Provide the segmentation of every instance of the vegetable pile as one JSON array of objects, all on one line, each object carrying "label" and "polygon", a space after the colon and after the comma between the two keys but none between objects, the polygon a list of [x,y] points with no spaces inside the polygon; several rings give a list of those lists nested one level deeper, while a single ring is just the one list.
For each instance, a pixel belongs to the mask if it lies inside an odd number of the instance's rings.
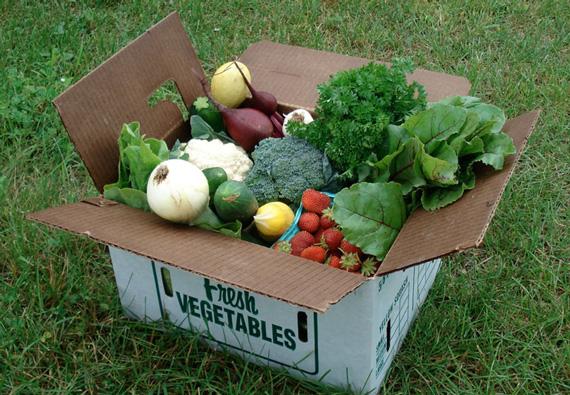
[{"label": "vegetable pile", "polygon": [[454,202],[475,185],[475,164],[480,163],[501,171],[506,156],[516,153],[513,141],[501,130],[506,120],[503,110],[470,96],[452,96],[435,103],[427,103],[425,89],[416,82],[408,83],[405,75],[415,69],[409,60],[394,60],[392,67],[371,63],[360,68],[336,73],[329,81],[318,86],[319,97],[314,115],[300,108],[288,114],[280,114],[276,99],[271,93],[255,90],[250,70],[242,62],[228,62],[217,69],[210,84],[201,79],[205,96],[197,98],[190,109],[191,136],[187,142],[177,142],[170,150],[164,141],[141,135],[139,123],[124,124],[119,137],[118,182],[104,186],[104,196],[132,207],[151,211],[169,221],[185,223],[267,246],[336,268],[369,276],[374,275],[408,217],[415,209],[436,210]]}]

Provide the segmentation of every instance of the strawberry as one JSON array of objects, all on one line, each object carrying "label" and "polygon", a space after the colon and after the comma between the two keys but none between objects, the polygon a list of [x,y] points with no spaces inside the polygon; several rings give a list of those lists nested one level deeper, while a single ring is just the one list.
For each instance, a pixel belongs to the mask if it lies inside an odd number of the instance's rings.
[{"label": "strawberry", "polygon": [[376,272],[377,266],[376,266],[378,262],[374,259],[371,257],[367,257],[362,263],[360,270],[361,274],[368,277],[372,276]]},{"label": "strawberry", "polygon": [[303,208],[307,211],[319,214],[330,205],[330,198],[326,195],[313,189],[308,189],[303,192],[301,201]]},{"label": "strawberry", "polygon": [[353,253],[359,255],[363,254],[360,248],[352,244],[345,239],[343,239],[340,245],[340,250],[345,254]]},{"label": "strawberry", "polygon": [[322,263],[325,261],[326,257],[326,250],[323,248],[319,246],[309,246],[301,252],[301,257],[312,260],[317,262]]},{"label": "strawberry", "polygon": [[337,255],[332,255],[327,259],[326,263],[330,266],[336,268],[341,268],[341,257]]},{"label": "strawberry", "polygon": [[337,225],[336,224],[335,222],[332,218],[332,208],[328,207],[322,211],[322,215],[320,219],[320,227],[324,229],[327,229]]},{"label": "strawberry", "polygon": [[325,230],[325,229],[320,228],[314,233],[315,243],[316,244],[322,243],[322,236]]},{"label": "strawberry", "polygon": [[319,227],[320,219],[318,215],[312,212],[304,212],[300,217],[298,223],[298,227],[302,230],[312,233],[316,231]]},{"label": "strawberry", "polygon": [[273,245],[273,249],[279,252],[283,252],[289,254],[291,254],[292,250],[290,241],[282,240],[277,242]]},{"label": "strawberry", "polygon": [[301,231],[295,235],[291,240],[291,253],[294,255],[299,256],[302,251],[306,248],[314,244],[315,242],[313,235],[306,231]]},{"label": "strawberry", "polygon": [[330,228],[324,230],[322,234],[322,241],[323,247],[325,247],[332,251],[337,250],[341,244],[342,240],[343,240],[344,236],[341,231],[335,228]]},{"label": "strawberry", "polygon": [[360,270],[361,266],[361,262],[359,256],[355,253],[349,253],[342,256],[340,261],[341,263],[341,268],[347,271],[352,272],[357,272]]}]

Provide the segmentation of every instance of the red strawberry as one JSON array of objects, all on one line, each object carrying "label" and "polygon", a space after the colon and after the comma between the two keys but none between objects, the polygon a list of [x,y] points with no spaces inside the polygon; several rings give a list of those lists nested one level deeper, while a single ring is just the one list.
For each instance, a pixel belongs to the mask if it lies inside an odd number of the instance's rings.
[{"label": "red strawberry", "polygon": [[321,228],[326,229],[330,228],[336,225],[335,221],[332,218],[332,210],[329,206],[327,208],[323,210],[322,215],[320,219],[320,224]]},{"label": "red strawberry", "polygon": [[326,195],[313,189],[308,189],[303,192],[301,201],[304,209],[308,211],[316,213],[320,215],[324,209],[330,206],[330,198]]},{"label": "red strawberry", "polygon": [[362,263],[360,271],[362,275],[369,277],[373,275],[376,271],[377,267],[377,263],[378,263],[374,258],[368,257]]},{"label": "red strawberry", "polygon": [[325,230],[325,229],[320,228],[314,233],[315,243],[316,244],[318,244],[322,242],[322,236]]},{"label": "red strawberry", "polygon": [[329,250],[333,251],[338,249],[344,237],[341,231],[335,228],[330,228],[324,230],[322,234],[322,242]]},{"label": "red strawberry", "polygon": [[285,252],[283,253],[291,254],[292,250],[291,244],[290,242],[285,240],[282,240],[277,242],[273,245],[273,249],[279,252]]},{"label": "red strawberry", "polygon": [[357,272],[360,270],[361,266],[361,262],[359,256],[355,253],[350,253],[343,255],[341,258],[341,268],[347,271],[352,272]]},{"label": "red strawberry", "polygon": [[349,242],[345,239],[343,239],[340,245],[340,250],[342,250],[344,254],[355,253],[353,254],[361,255],[362,253],[361,249],[359,247],[355,246]]},{"label": "red strawberry", "polygon": [[313,235],[306,231],[301,231],[295,235],[291,240],[291,250],[293,255],[299,256],[302,251],[306,248],[314,244],[315,242]]},{"label": "red strawberry", "polygon": [[310,212],[304,212],[300,217],[298,223],[298,227],[302,230],[312,233],[316,231],[319,227],[320,219],[318,215],[314,213]]},{"label": "red strawberry", "polygon": [[326,264],[327,263],[330,266],[336,268],[341,268],[341,260],[340,256],[336,255],[331,255],[327,260]]},{"label": "red strawberry", "polygon": [[317,262],[322,263],[325,261],[326,257],[326,250],[323,248],[319,246],[309,246],[301,252],[301,257],[312,260]]}]

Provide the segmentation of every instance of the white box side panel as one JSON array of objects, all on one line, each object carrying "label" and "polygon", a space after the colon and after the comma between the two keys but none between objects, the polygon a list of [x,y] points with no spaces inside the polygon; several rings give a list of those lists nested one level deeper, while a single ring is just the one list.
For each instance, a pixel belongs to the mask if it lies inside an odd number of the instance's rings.
[{"label": "white box side panel", "polygon": [[127,316],[141,320],[168,320],[179,327],[200,333],[211,346],[225,349],[255,363],[286,369],[290,374],[361,392],[377,391],[389,368],[421,303],[425,298],[439,268],[439,261],[423,264],[419,272],[412,268],[368,281],[322,314],[261,295],[234,287],[125,251],[110,247],[120,299]]},{"label": "white box side panel", "polygon": [[110,253],[119,296],[123,309],[126,315],[131,318],[143,321],[156,321],[162,319],[160,306],[156,298],[156,291],[152,292],[151,287],[154,287],[154,276],[150,260],[132,253],[113,247],[109,246]]}]

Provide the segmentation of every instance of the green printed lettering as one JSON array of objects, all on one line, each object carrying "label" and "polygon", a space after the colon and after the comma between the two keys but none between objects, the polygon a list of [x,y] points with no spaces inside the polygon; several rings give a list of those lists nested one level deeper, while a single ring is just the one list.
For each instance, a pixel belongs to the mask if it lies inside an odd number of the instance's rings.
[{"label": "green printed lettering", "polygon": [[213,314],[214,322],[219,325],[224,326],[223,316],[222,312],[223,308],[219,305],[214,304],[213,307]]},{"label": "green printed lettering", "polygon": [[284,332],[285,340],[285,346],[289,349],[294,351],[296,348],[295,336],[295,332],[291,329],[287,328]]},{"label": "green printed lettering", "polygon": [[251,316],[247,316],[248,322],[249,331],[249,335],[256,337],[256,338],[260,336],[259,321],[255,318]]},{"label": "green printed lettering", "polygon": [[272,327],[272,329],[273,343],[280,346],[283,346],[283,344],[281,340],[283,338],[283,334],[282,332],[283,328],[280,326],[273,324]]},{"label": "green printed lettering", "polygon": [[244,305],[243,294],[240,290],[237,294],[237,296],[236,300],[234,304],[235,307],[243,311],[245,306]]},{"label": "green printed lettering", "polygon": [[218,290],[219,294],[218,297],[218,301],[222,301],[225,304],[227,304],[226,297],[226,290],[222,284],[218,284]]},{"label": "green printed lettering", "polygon": [[216,289],[216,286],[212,285],[211,284],[209,279],[205,277],[204,282],[204,287],[207,299],[211,302],[213,301],[213,298],[212,291]]},{"label": "green printed lettering", "polygon": [[267,336],[267,333],[266,322],[262,320],[261,323],[261,335],[262,339],[268,342],[272,342],[272,340],[271,338]]},{"label": "green printed lettering", "polygon": [[233,316],[235,312],[232,310],[225,308],[224,309],[225,314],[226,312],[227,322],[227,326],[231,329],[233,329]]},{"label": "green printed lettering", "polygon": [[176,296],[180,307],[182,312],[185,313],[187,312],[188,303],[188,299],[187,295],[183,294],[183,298],[182,296],[177,290],[176,292]]},{"label": "green printed lettering", "polygon": [[233,301],[235,297],[235,290],[232,288],[227,288],[226,291],[226,299],[224,299],[224,303],[233,307],[235,307]]},{"label": "green printed lettering", "polygon": [[239,313],[236,313],[236,330],[244,333],[247,334],[247,329],[245,319],[243,315]]},{"label": "green printed lettering", "polygon": [[211,306],[209,302],[204,300],[203,299],[200,303],[200,310],[202,317],[203,320],[207,322],[212,322],[212,317]]},{"label": "green printed lettering", "polygon": [[190,314],[198,318],[201,318],[199,311],[199,303],[198,305],[199,300],[196,298],[191,296],[189,297],[190,307]]},{"label": "green printed lettering", "polygon": [[255,315],[257,315],[259,312],[255,304],[255,299],[254,297],[250,295],[248,291],[245,291],[245,300],[246,310],[251,313]]}]

